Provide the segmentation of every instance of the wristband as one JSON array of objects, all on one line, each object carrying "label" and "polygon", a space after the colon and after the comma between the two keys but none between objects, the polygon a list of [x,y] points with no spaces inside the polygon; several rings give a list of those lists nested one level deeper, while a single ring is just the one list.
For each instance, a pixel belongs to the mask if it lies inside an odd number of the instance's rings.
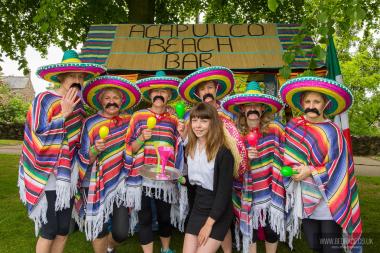
[{"label": "wristband", "polygon": [[145,142],[140,140],[138,137],[136,140],[139,145],[143,145]]},{"label": "wristband", "polygon": [[90,152],[94,155],[97,156],[99,152],[95,149],[95,146],[91,146],[90,148]]}]

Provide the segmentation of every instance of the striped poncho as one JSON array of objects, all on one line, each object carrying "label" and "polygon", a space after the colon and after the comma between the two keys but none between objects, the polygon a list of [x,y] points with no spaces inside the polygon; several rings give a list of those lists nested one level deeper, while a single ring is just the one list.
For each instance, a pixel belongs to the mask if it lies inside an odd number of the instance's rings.
[{"label": "striped poncho", "polygon": [[[80,171],[79,169],[80,182],[80,186],[88,187],[88,195],[82,194],[76,198],[75,203],[74,216],[81,229],[84,227],[87,239],[91,240],[95,239],[102,230],[104,223],[108,221],[113,211],[114,202],[119,206],[122,204],[129,207],[134,207],[134,201],[127,201],[128,197],[131,199],[135,198],[140,199],[137,193],[128,191],[126,184],[126,179],[129,174],[132,162],[132,157],[126,153],[125,146],[125,136],[131,116],[126,113],[113,118],[107,118],[98,113],[87,118],[84,124],[81,137],[81,147],[79,151]],[[109,133],[105,140],[106,149],[98,155],[95,161],[91,165],[89,153],[91,146],[95,145],[95,141],[99,139],[99,128],[106,125],[109,129]]]},{"label": "striped poncho", "polygon": [[[183,156],[177,156],[177,152],[181,139],[177,129],[178,121],[177,117],[168,112],[158,115],[147,109],[137,111],[133,114],[130,123],[126,136],[126,140],[127,148],[141,135],[143,130],[147,128],[147,119],[150,117],[155,117],[157,121],[156,125],[152,130],[152,137],[146,141],[134,155],[132,171],[127,181],[129,186],[136,186],[140,185],[144,186],[146,195],[158,199],[162,198],[165,202],[172,204],[171,213],[171,222],[181,230],[183,230],[184,221],[186,217],[187,207],[187,195],[186,188],[180,185],[180,190],[174,182],[164,181],[158,181],[142,178],[139,173],[139,169],[146,165],[156,165],[158,161],[157,154],[155,146],[170,146],[174,148],[175,154],[168,159],[167,166],[173,167],[177,164],[183,164],[183,162],[179,162],[178,159],[183,159]],[[155,193],[153,197],[153,192]]]},{"label": "striped poncho", "polygon": [[[256,148],[258,152],[258,157],[250,160],[250,169],[244,175],[244,180],[241,200],[242,204],[240,216],[240,229],[243,235],[243,248],[244,252],[248,252],[249,244],[251,241],[253,229],[258,229],[259,226],[269,226],[278,234],[281,241],[285,241],[286,237],[285,220],[285,191],[283,182],[283,178],[280,172],[282,165],[282,155],[283,151],[282,146],[284,135],[283,125],[275,120],[267,126],[266,130],[258,141]],[[247,149],[250,147],[246,140]]]},{"label": "striped poncho", "polygon": [[37,95],[32,104],[27,114],[24,135],[24,141],[19,166],[19,174],[18,183],[21,201],[27,206],[29,216],[35,223],[36,236],[42,224],[47,222],[46,214],[47,208],[47,202],[44,190],[50,175],[54,174],[56,178],[56,192],[57,196],[55,206],[56,211],[70,207],[70,200],[75,193],[78,175],[75,157],[79,146],[80,134],[83,121],[85,114],[82,103],[78,103],[71,114],[65,120],[61,113],[61,104],[62,96],[53,91],[46,91]]},{"label": "striped poncho", "polygon": [[346,251],[361,252],[361,245],[358,244],[362,231],[362,225],[360,215],[358,192],[354,170],[353,158],[348,152],[347,144],[340,129],[334,123],[329,120],[319,123],[311,123],[302,117],[291,119],[285,130],[286,134],[284,161],[285,165],[293,166],[306,165],[310,167],[312,175],[299,183],[294,181],[290,178],[284,178],[287,194],[287,203],[290,213],[288,224],[289,238],[291,242],[294,236],[298,235],[300,223],[303,216],[309,217],[323,198],[326,201],[334,221],[341,226],[343,230],[344,238],[349,240],[344,243]]}]

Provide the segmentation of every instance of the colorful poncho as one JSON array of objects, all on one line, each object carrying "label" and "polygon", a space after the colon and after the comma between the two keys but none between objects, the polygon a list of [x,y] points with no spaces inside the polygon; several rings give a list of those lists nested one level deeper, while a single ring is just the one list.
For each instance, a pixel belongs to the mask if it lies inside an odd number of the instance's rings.
[{"label": "colorful poncho", "polygon": [[[256,148],[258,152],[258,157],[254,159],[250,160],[250,169],[244,175],[244,179],[241,202],[242,200],[242,206],[240,216],[240,229],[243,235],[243,248],[244,252],[248,252],[249,244],[251,241],[253,229],[258,229],[259,226],[269,226],[278,234],[281,241],[285,241],[286,237],[285,220],[285,191],[283,182],[283,178],[280,172],[282,165],[282,146],[284,135],[283,125],[275,120],[268,125],[265,132],[258,141]],[[246,148],[250,147],[246,140]]]},{"label": "colorful poncho", "polygon": [[65,120],[61,113],[61,103],[62,97],[53,91],[46,91],[37,95],[32,104],[27,114],[25,126],[24,141],[20,160],[18,184],[22,202],[27,206],[29,217],[35,222],[36,236],[42,224],[47,222],[46,216],[47,206],[47,202],[44,190],[50,175],[54,173],[56,180],[56,192],[57,196],[55,206],[56,211],[70,207],[70,200],[75,193],[78,175],[75,158],[79,145],[80,135],[82,124],[85,114],[82,104],[78,103],[71,114]]},{"label": "colorful poncho", "polygon": [[[135,207],[133,201],[127,201],[127,199],[140,199],[135,192],[129,192],[126,186],[126,179],[129,174],[132,162],[132,157],[126,153],[125,146],[125,136],[131,116],[125,113],[113,118],[107,118],[98,113],[86,119],[83,128],[81,138],[81,147],[79,151],[80,165],[79,173],[80,179],[80,186],[85,183],[88,188],[87,198],[82,189],[81,195],[76,198],[75,203],[74,216],[80,228],[85,230],[86,236],[88,240],[94,240],[103,228],[103,224],[107,222],[113,211],[114,202],[118,206],[123,205],[129,207]],[[109,133],[105,140],[106,149],[98,155],[94,163],[90,164],[90,147],[94,145],[96,140],[100,139],[99,134],[99,128],[106,125],[109,129]]]},{"label": "colorful poncho", "polygon": [[313,175],[305,179],[301,183],[295,182],[290,178],[284,178],[287,195],[287,204],[290,214],[288,222],[289,240],[292,241],[294,236],[298,236],[300,223],[304,212],[308,218],[313,212],[322,198],[326,201],[334,221],[341,226],[343,230],[344,238],[349,240],[344,243],[346,251],[361,252],[361,247],[358,242],[361,236],[362,231],[362,227],[359,204],[358,191],[354,174],[354,168],[352,156],[348,153],[347,144],[340,129],[333,123],[329,120],[319,123],[311,123],[302,117],[298,117],[291,120],[287,125],[285,130],[286,136],[284,159],[284,164],[290,166],[305,165],[309,166]]},{"label": "colorful poncho", "polygon": [[[147,119],[150,117],[156,117],[157,122],[155,127],[153,128],[151,139],[147,140],[134,155],[132,171],[127,181],[129,186],[136,186],[140,185],[144,186],[146,195],[152,197],[159,199],[162,197],[164,201],[172,204],[171,215],[171,220],[173,225],[178,226],[180,230],[183,230],[183,226],[187,210],[187,197],[186,188],[181,185],[179,190],[175,183],[166,181],[158,181],[142,178],[139,173],[139,169],[146,165],[156,165],[158,161],[156,150],[154,145],[160,146],[164,145],[173,147],[175,151],[175,155],[168,158],[167,166],[173,167],[177,164],[182,164],[184,163],[177,160],[183,159],[183,156],[178,156],[178,147],[181,141],[179,134],[177,130],[178,121],[177,117],[167,112],[160,115],[154,113],[148,109],[144,109],[138,111],[133,114],[130,123],[126,136],[126,141],[127,147],[139,137],[144,129],[147,129]],[[181,170],[183,168],[176,168]],[[153,197],[153,192],[155,193]]]}]

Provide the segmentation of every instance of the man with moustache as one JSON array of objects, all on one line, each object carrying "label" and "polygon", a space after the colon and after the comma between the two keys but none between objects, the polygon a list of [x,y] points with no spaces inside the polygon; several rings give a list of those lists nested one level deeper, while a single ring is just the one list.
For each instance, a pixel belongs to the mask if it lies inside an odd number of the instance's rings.
[{"label": "man with moustache", "polygon": [[240,227],[243,237],[243,252],[248,252],[253,253],[257,252],[256,245],[258,238],[257,230],[260,226],[264,228],[266,253],[275,253],[277,248],[278,240],[285,241],[286,237],[285,222],[285,191],[282,177],[280,173],[282,165],[282,146],[284,132],[282,124],[273,120],[273,114],[282,108],[282,102],[277,98],[267,94],[262,93],[260,86],[257,82],[252,81],[247,84],[246,92],[226,97],[222,102],[222,107],[226,110],[238,115],[237,126],[241,134],[245,139],[245,143],[248,151],[249,165],[249,169],[244,175],[242,194],[241,200]]},{"label": "man with moustache", "polygon": [[[212,66],[214,67],[201,68],[187,76],[180,82],[178,89],[180,96],[189,103],[194,104],[201,102],[209,103],[217,109],[219,117],[223,122],[224,129],[229,147],[234,157],[235,162],[234,167],[233,200],[234,213],[235,217],[239,217],[240,209],[240,199],[242,183],[242,176],[247,169],[247,153],[244,142],[237,129],[234,122],[234,115],[222,108],[219,101],[231,92],[232,92],[234,85],[234,79],[233,72],[228,68],[220,66]],[[222,243],[223,252],[227,253],[232,252],[232,241],[231,232],[229,231],[226,236],[226,238]],[[235,218],[235,236],[237,244],[239,244],[239,225],[237,224],[238,220]],[[191,193],[189,198],[192,198]],[[184,117],[187,119],[188,115]]]},{"label": "man with moustache", "polygon": [[290,205],[289,210],[288,230],[290,243],[299,232],[301,222],[305,237],[310,249],[319,252],[327,253],[343,252],[343,248],[348,252],[362,252],[362,246],[360,242],[362,231],[362,225],[360,215],[359,200],[352,156],[349,152],[346,141],[342,132],[328,117],[336,115],[349,109],[353,101],[353,96],[349,89],[342,84],[332,80],[318,77],[304,77],[288,80],[280,89],[280,94],[283,100],[293,109],[302,113],[302,116],[294,118],[285,127],[284,164],[292,167],[292,169],[298,173],[288,178],[284,176],[284,182]]},{"label": "man with moustache", "polygon": [[63,252],[68,234],[74,195],[76,191],[78,172],[75,159],[79,145],[80,133],[85,114],[78,92],[85,81],[97,76],[106,70],[101,66],[96,64],[81,63],[77,53],[73,50],[64,51],[61,63],[40,67],[37,71],[37,75],[43,79],[52,83],[54,89],[43,92],[36,96],[27,114],[24,135],[24,143],[20,160],[18,184],[21,200],[27,207],[29,216],[35,223],[36,237],[39,233],[35,251],[39,253],[54,252]]},{"label": "man with moustache", "polygon": [[[126,240],[129,233],[129,208],[137,208],[141,203],[135,203],[137,191],[133,188],[127,187],[126,182],[131,168],[132,160],[131,154],[125,150],[125,136],[131,116],[126,110],[138,104],[141,98],[140,91],[137,86],[123,78],[115,76],[101,76],[87,83],[83,91],[83,101],[98,112],[85,120],[81,137],[81,147],[79,151],[80,165],[79,174],[80,178],[79,183],[81,190],[80,197],[76,201],[74,216],[81,230],[85,229],[86,238],[92,242],[95,253],[106,253],[108,243],[110,252],[117,244]],[[108,221],[112,215],[112,232],[107,241],[108,229]],[[108,129],[108,134],[105,138],[101,134],[104,128]]]},{"label": "man with moustache", "polygon": [[[138,213],[139,227],[139,238],[142,248],[145,253],[153,253],[153,247],[152,215],[151,202],[153,198],[157,211],[157,218],[159,225],[159,234],[162,246],[161,252],[166,253],[174,252],[170,249],[171,229],[171,222],[175,223],[177,219],[172,211],[172,205],[180,205],[182,195],[174,182],[168,181],[161,181],[151,180],[146,178],[142,179],[138,171],[146,165],[157,165],[158,160],[156,147],[161,146],[168,146],[174,148],[175,154],[168,159],[167,166],[175,167],[177,150],[180,140],[180,134],[177,129],[179,121],[174,115],[167,111],[167,104],[170,100],[174,100],[178,96],[177,89],[180,79],[166,76],[163,71],[158,71],[156,76],[139,80],[136,84],[140,89],[144,99],[152,104],[150,108],[137,111],[132,115],[129,128],[126,135],[126,146],[131,148],[134,158],[131,175],[128,179],[128,184],[137,186],[142,184],[141,209]],[[148,129],[147,122],[150,117],[156,118],[156,123],[153,129]]]}]

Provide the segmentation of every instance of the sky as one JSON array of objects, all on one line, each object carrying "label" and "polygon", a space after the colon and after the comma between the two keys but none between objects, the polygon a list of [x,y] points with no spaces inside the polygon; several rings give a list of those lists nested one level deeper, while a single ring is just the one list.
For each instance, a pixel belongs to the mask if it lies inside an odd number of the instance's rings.
[{"label": "sky", "polygon": [[[59,48],[55,46],[50,46],[48,49],[48,53],[46,58],[42,58],[40,54],[33,48],[28,46],[26,52],[26,58],[28,62],[28,66],[30,70],[31,79],[36,95],[41,92],[45,90],[49,83],[40,78],[35,74],[38,67],[45,65],[51,64],[60,63],[63,55],[63,51]],[[0,66],[2,67],[2,74],[5,76],[23,76],[23,72],[18,69],[18,63],[9,59],[8,57],[2,57],[3,62],[0,62]],[[79,54],[79,52],[81,45],[76,49]]]}]

